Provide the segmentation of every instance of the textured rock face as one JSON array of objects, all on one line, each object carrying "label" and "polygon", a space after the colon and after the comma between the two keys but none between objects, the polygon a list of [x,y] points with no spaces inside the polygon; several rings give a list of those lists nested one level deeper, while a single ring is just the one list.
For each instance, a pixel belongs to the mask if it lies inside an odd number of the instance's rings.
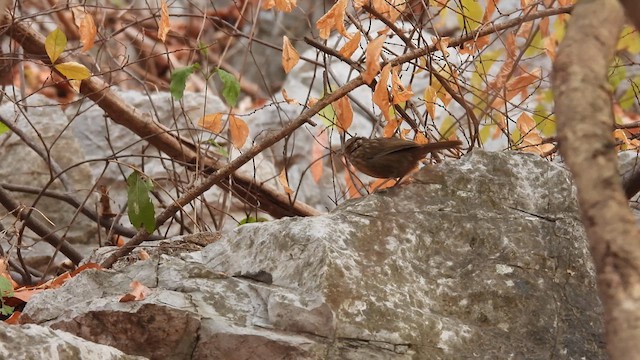
[{"label": "textured rock face", "polygon": [[18,359],[29,360],[52,359],[68,360],[87,359],[114,360],[144,360],[144,357],[127,355],[116,349],[103,345],[90,342],[65,332],[36,325],[10,326],[0,322],[0,359]]},{"label": "textured rock face", "polygon": [[[343,204],[331,214],[310,218],[294,218],[242,226],[198,252],[176,256],[164,255],[111,272],[86,271],[62,287],[36,296],[25,308],[22,321],[44,324],[135,354],[161,359],[274,359],[447,359],[470,358],[604,358],[600,319],[601,309],[596,295],[594,275],[568,172],[533,155],[475,152],[462,160],[428,168],[417,175],[412,183]],[[134,279],[154,290],[145,300],[131,303],[116,302]]]}]

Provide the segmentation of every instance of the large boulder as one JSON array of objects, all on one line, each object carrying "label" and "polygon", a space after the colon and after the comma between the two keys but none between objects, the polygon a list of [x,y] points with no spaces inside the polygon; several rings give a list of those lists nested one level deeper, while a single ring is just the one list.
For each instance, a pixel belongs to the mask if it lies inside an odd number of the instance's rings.
[{"label": "large boulder", "polygon": [[[291,218],[239,227],[199,251],[174,255],[161,254],[114,271],[85,271],[59,289],[43,292],[32,299],[24,310],[22,321],[45,325],[135,354],[157,359],[447,359],[470,358],[604,358],[600,304],[596,293],[594,273],[569,174],[565,169],[531,154],[475,152],[458,161],[430,167],[417,174],[412,184],[397,187],[345,203],[329,214],[310,218]],[[117,302],[135,279],[153,290],[144,300],[124,303]],[[183,242],[201,242],[206,233],[178,239]]]}]

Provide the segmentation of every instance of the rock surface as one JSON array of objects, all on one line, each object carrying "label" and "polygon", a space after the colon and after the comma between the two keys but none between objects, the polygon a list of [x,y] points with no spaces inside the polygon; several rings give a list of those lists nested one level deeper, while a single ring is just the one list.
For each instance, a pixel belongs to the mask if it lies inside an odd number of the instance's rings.
[{"label": "rock surface", "polygon": [[90,342],[66,332],[32,324],[19,326],[8,326],[0,321],[0,359],[7,359],[33,360],[50,359],[68,360],[89,359],[112,360],[141,360],[145,357],[127,355],[118,350],[111,347]]},{"label": "rock surface", "polygon": [[[461,160],[427,168],[416,175],[413,183],[347,202],[328,215],[309,218],[293,218],[241,226],[199,251],[174,255],[161,255],[112,271],[85,271],[61,288],[36,295],[24,309],[22,321],[46,325],[134,354],[156,359],[341,359],[581,358],[594,359],[604,358],[600,304],[596,294],[594,273],[568,172],[531,154],[474,152]],[[153,290],[144,300],[124,303],[117,302],[135,279]]]}]

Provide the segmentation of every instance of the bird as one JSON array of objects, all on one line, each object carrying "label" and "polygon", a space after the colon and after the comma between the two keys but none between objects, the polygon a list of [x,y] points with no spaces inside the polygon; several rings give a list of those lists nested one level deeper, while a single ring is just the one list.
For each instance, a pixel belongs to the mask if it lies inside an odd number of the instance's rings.
[{"label": "bird", "polygon": [[424,144],[419,144],[415,142],[398,138],[376,138],[372,139],[361,137],[353,137],[346,141],[342,152],[350,163],[358,170],[363,173],[372,177],[379,178],[401,178],[410,173],[427,154],[435,151],[456,148],[462,145],[462,141],[456,140],[443,141]]}]

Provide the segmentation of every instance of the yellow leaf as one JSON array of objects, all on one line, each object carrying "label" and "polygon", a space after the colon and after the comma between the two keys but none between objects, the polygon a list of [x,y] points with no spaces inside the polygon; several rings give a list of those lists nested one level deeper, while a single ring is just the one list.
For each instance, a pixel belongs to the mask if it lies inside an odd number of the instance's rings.
[{"label": "yellow leaf", "polygon": [[198,125],[211,131],[214,133],[219,134],[223,128],[223,124],[222,120],[223,114],[221,113],[216,113],[212,114],[207,114],[198,120]]},{"label": "yellow leaf", "polygon": [[437,99],[437,92],[432,86],[428,86],[425,90],[424,92],[424,96],[426,108],[428,113],[431,118],[431,119],[435,119],[435,107]]},{"label": "yellow leaf", "polygon": [[358,47],[361,39],[361,34],[357,31],[351,38],[339,51],[340,54],[347,58],[350,58]]},{"label": "yellow leaf", "polygon": [[81,80],[68,80],[69,84],[72,88],[73,89],[78,93],[80,92]]},{"label": "yellow leaf", "polygon": [[91,75],[90,71],[83,65],[79,63],[75,62],[67,62],[63,63],[54,65],[55,68],[69,80],[83,80],[89,78]]},{"label": "yellow leaf", "polygon": [[344,25],[344,19],[346,15],[346,8],[348,4],[348,0],[338,0],[331,9],[316,22],[316,27],[318,28],[320,37],[327,40],[333,27],[341,34],[346,37],[348,37],[348,34]]},{"label": "yellow leaf", "polygon": [[482,19],[484,14],[483,7],[478,0],[460,0],[460,10],[457,15],[458,23],[460,27],[468,31],[472,31],[478,28],[481,24]]},{"label": "yellow leaf", "polygon": [[168,6],[167,8],[166,0],[161,0],[161,16],[160,23],[158,29],[158,38],[164,43],[166,40],[166,36],[171,29],[171,25],[169,19]]},{"label": "yellow leaf", "polygon": [[45,42],[45,49],[50,59],[51,63],[55,63],[66,47],[67,41],[66,35],[58,28],[47,35]]},{"label": "yellow leaf", "polygon": [[348,96],[344,96],[332,103],[335,112],[336,118],[336,124],[340,133],[343,133],[348,130],[351,125],[353,118],[353,110]]},{"label": "yellow leaf", "polygon": [[286,74],[288,74],[294,66],[298,63],[299,59],[299,54],[292,45],[290,41],[287,36],[283,36],[283,41],[282,64]]},{"label": "yellow leaf", "polygon": [[229,128],[231,140],[232,144],[238,149],[242,148],[246,141],[248,137],[249,133],[249,129],[245,121],[233,115],[229,115]]},{"label": "yellow leaf", "polygon": [[97,32],[96,26],[92,14],[87,13],[82,20],[79,28],[80,38],[83,45],[82,50],[86,52],[92,48],[94,44],[95,39]]},{"label": "yellow leaf", "polygon": [[383,45],[387,35],[382,35],[377,38],[369,43],[366,50],[365,68],[366,68],[365,72],[362,75],[364,81],[368,84],[370,84],[380,70],[380,65],[379,60]]},{"label": "yellow leaf", "polygon": [[283,187],[285,192],[289,195],[292,195],[294,192],[289,186],[285,170],[283,169],[279,175],[278,178],[280,183]]},{"label": "yellow leaf", "polygon": [[391,105],[389,99],[389,94],[387,86],[389,76],[390,72],[390,66],[388,63],[381,72],[380,78],[374,91],[373,97],[373,101],[381,110],[384,116],[387,121],[391,121],[389,112]]}]

